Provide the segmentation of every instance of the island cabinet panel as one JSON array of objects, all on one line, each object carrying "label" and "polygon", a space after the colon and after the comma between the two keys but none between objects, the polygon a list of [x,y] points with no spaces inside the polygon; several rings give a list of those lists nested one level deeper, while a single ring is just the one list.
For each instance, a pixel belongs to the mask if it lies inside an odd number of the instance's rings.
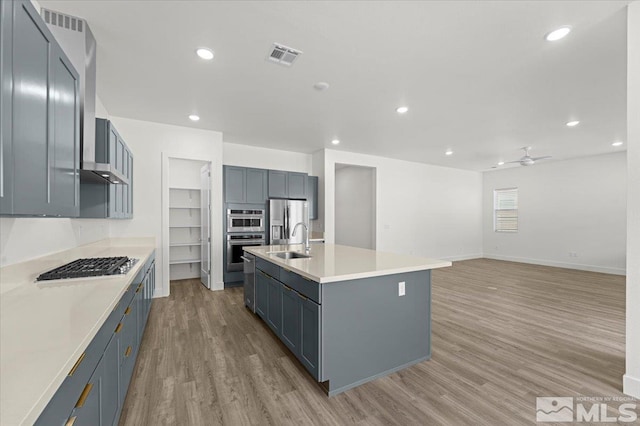
[{"label": "island cabinet panel", "polygon": [[282,292],[281,285],[278,281],[269,276],[267,288],[267,323],[277,336],[281,336],[282,316],[282,305],[281,294]]},{"label": "island cabinet panel", "polygon": [[289,349],[299,358],[300,356],[300,344],[301,338],[300,327],[301,323],[300,318],[301,300],[297,292],[291,288],[283,284],[282,285],[282,340]]},{"label": "island cabinet panel", "polygon": [[276,265],[266,261],[260,258],[256,258],[256,268],[264,272],[271,277],[275,278],[276,280],[280,280],[281,268]]},{"label": "island cabinet panel", "polygon": [[257,271],[256,276],[256,312],[262,319],[266,321],[267,314],[268,292],[268,285],[269,277],[262,271]]},{"label": "island cabinet panel", "polygon": [[[145,282],[148,276],[153,281],[154,255],[152,256],[128,287],[111,313],[85,351],[79,358],[41,414],[35,424],[47,426],[82,425],[108,425],[117,424],[133,371],[141,337],[140,331],[144,329],[139,323],[140,319],[146,320],[146,316],[137,313],[146,306],[143,302]],[[149,285],[153,289],[153,282]]]},{"label": "island cabinet panel", "polygon": [[298,358],[317,381],[319,379],[320,343],[320,324],[321,306],[310,300],[298,294],[300,302],[299,314],[300,344]]},{"label": "island cabinet panel", "polygon": [[317,303],[320,303],[320,284],[284,268],[280,268],[280,281],[292,288],[302,295],[312,300]]}]

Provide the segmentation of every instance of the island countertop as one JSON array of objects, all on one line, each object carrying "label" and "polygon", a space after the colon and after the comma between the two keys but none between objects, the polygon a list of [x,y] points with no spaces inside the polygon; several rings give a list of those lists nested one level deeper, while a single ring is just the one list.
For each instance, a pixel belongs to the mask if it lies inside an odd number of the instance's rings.
[{"label": "island countertop", "polygon": [[[155,238],[122,238],[105,240],[21,263],[0,268],[1,282],[0,324],[1,330],[0,359],[0,425],[33,424],[58,388],[75,362],[89,344],[155,248]],[[41,273],[79,258],[125,256],[140,259],[126,275],[55,281],[48,283],[36,283],[35,279]]]},{"label": "island countertop", "polygon": [[327,283],[380,276],[446,267],[451,266],[451,262],[441,260],[397,254],[334,244],[313,244],[307,258],[284,259],[276,256],[276,253],[291,251],[305,253],[302,243],[293,245],[278,245],[246,247],[245,251],[277,265],[290,270],[319,283]]}]

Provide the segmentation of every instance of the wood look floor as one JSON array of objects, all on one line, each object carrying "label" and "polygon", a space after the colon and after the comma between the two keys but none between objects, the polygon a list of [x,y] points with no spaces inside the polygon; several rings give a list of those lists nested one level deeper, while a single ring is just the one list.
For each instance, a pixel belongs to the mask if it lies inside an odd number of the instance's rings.
[{"label": "wood look floor", "polygon": [[624,371],[625,277],[484,259],[456,262],[453,267],[433,271],[433,359],[330,398],[326,395],[263,322],[244,307],[241,287],[211,293],[194,280],[172,282],[170,298],[155,299],[120,423],[128,425],[494,425],[536,424],[535,403],[536,396],[620,396]]}]

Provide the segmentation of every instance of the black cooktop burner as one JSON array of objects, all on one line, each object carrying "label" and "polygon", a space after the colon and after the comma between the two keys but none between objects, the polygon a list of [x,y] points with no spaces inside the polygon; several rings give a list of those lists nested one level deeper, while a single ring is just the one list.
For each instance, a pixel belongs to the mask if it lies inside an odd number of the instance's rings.
[{"label": "black cooktop burner", "polygon": [[122,274],[130,269],[133,259],[124,256],[122,257],[88,258],[84,259],[80,259],[41,274],[36,281],[76,278]]}]

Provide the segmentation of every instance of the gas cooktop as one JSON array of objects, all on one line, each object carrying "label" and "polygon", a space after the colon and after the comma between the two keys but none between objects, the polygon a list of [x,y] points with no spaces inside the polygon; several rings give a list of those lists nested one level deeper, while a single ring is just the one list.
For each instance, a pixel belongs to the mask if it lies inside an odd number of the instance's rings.
[{"label": "gas cooktop", "polygon": [[114,257],[92,258],[79,259],[59,267],[46,272],[37,277],[37,281],[55,280],[64,279],[104,276],[126,274],[136,263],[138,259],[129,258],[125,256],[120,257]]}]

